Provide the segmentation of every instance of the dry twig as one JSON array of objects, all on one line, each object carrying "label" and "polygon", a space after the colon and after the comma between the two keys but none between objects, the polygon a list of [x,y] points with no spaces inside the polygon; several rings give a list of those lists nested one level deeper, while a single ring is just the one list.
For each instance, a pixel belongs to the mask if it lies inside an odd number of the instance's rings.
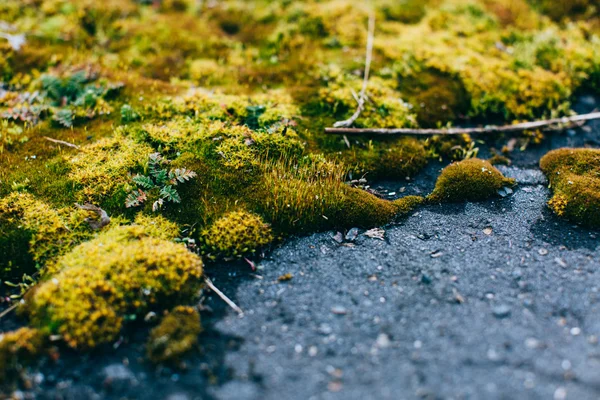
[{"label": "dry twig", "polygon": [[357,111],[348,119],[334,123],[334,128],[348,128],[353,124],[363,111],[365,103],[367,99],[366,91],[369,78],[372,59],[375,25],[375,12],[370,13],[368,25],[368,33],[364,74],[363,79],[363,83],[361,91],[357,98],[355,98],[358,103]]},{"label": "dry twig", "polygon": [[600,119],[600,111],[587,114],[583,114],[570,117],[556,118],[552,119],[535,121],[511,125],[499,126],[489,126],[473,128],[422,129],[416,129],[394,128],[390,129],[378,128],[326,128],[324,132],[330,134],[359,135],[365,134],[380,135],[448,135],[473,134],[511,133],[537,129],[548,130],[561,130],[573,125],[578,125],[584,122],[594,120]]},{"label": "dry twig", "polygon": [[235,311],[240,315],[243,315],[243,311],[231,300],[215,286],[214,285],[211,280],[207,277],[204,277],[205,281],[208,287],[216,294]]},{"label": "dry twig", "polygon": [[72,143],[56,139],[54,139],[46,136],[43,138],[51,142],[63,145],[77,149],[80,149],[80,146],[76,145]]},{"label": "dry twig", "polygon": [[15,303],[0,313],[0,319],[1,319],[7,315],[15,309],[18,305],[18,303]]}]

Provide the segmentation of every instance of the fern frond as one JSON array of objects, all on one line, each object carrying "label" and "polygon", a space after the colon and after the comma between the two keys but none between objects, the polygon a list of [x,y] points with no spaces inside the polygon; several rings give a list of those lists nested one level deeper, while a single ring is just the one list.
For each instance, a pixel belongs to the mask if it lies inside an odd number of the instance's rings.
[{"label": "fern frond", "polygon": [[183,183],[197,176],[197,175],[194,171],[186,169],[187,168],[180,168],[178,169],[174,169],[169,172],[169,179],[171,179],[171,183],[175,185],[177,184],[177,182]]},{"label": "fern frond", "polygon": [[150,177],[143,175],[137,174],[132,178],[133,182],[142,187],[146,189],[151,189],[155,187],[155,185],[153,181]]},{"label": "fern frond", "polygon": [[67,128],[69,128],[73,126],[74,120],[74,114],[72,110],[68,108],[64,108],[59,110],[54,114],[53,119],[55,121],[61,125]]},{"label": "fern frond", "polygon": [[172,185],[167,185],[163,187],[162,187],[160,191],[160,194],[161,198],[171,202],[178,203],[182,202],[181,201],[181,197],[176,190]]},{"label": "fern frond", "polygon": [[142,205],[147,199],[147,195],[144,191],[140,190],[134,190],[127,195],[125,203],[126,207],[127,208],[136,207]]}]

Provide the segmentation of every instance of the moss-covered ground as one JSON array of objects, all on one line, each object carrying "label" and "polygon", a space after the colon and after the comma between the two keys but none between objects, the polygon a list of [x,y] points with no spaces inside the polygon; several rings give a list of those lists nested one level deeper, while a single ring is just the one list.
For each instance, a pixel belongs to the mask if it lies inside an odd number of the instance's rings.
[{"label": "moss-covered ground", "polygon": [[[354,227],[371,228],[391,222],[425,202],[482,200],[511,183],[486,161],[471,159],[446,168],[429,198],[407,197],[391,203],[349,182],[412,178],[432,158],[457,161],[477,157],[476,142],[470,137],[378,140],[374,138],[325,136],[323,128],[354,114],[361,85],[368,15],[374,9],[377,25],[367,105],[355,124],[359,127],[429,127],[475,123],[490,119],[512,121],[569,114],[572,97],[581,90],[600,90],[600,32],[596,1],[582,1],[557,13],[554,2],[517,0],[376,0],[371,3],[346,0],[269,1],[115,0],[4,0],[0,10],[0,280],[19,287],[10,294],[26,293],[20,309],[31,328],[0,338],[0,357],[37,353],[20,344],[19,335],[60,338],[69,346],[83,350],[115,339],[122,325],[152,309],[163,310],[190,303],[201,283],[202,265],[198,253],[208,260],[250,257],[270,244],[292,234]],[[551,207],[576,219],[599,210],[562,207],[559,196],[569,194],[560,181]],[[75,207],[74,203],[97,205],[112,218],[106,227],[97,214]],[[543,139],[538,132],[528,132],[518,139],[523,146]],[[158,361],[167,356],[150,343],[148,352]],[[184,342],[180,349],[194,346],[182,332]],[[578,171],[580,179],[597,179]]]}]

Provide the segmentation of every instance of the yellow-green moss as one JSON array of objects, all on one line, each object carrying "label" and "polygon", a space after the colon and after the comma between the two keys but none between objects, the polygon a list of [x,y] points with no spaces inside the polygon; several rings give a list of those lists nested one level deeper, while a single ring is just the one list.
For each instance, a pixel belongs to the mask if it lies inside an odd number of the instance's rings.
[{"label": "yellow-green moss", "polygon": [[199,286],[202,273],[202,263],[199,257],[189,252],[184,245],[149,236],[153,229],[149,231],[139,225],[114,227],[92,240],[78,246],[60,258],[52,265],[50,278],[39,285],[35,291],[27,300],[26,308],[33,326],[61,335],[67,344],[73,348],[84,349],[114,340],[120,332],[124,319],[142,315],[152,307],[162,308],[178,298],[188,298],[194,295]]},{"label": "yellow-green moss", "polygon": [[549,203],[550,208],[559,216],[564,217],[583,225],[596,228],[600,226],[600,149],[570,149],[566,148],[552,151],[545,155],[540,162],[540,167],[549,179],[553,196]]},{"label": "yellow-green moss", "polygon": [[14,380],[24,366],[33,361],[43,352],[46,340],[46,335],[40,330],[24,327],[15,331],[0,333],[0,384],[8,383]]},{"label": "yellow-green moss", "polygon": [[510,178],[506,178],[494,167],[489,162],[478,159],[468,159],[463,161],[451,164],[442,171],[436,183],[435,190],[426,198],[431,202],[448,202],[479,201],[484,200],[497,194],[498,190],[504,187],[515,185],[515,180]]},{"label": "yellow-green moss", "polygon": [[344,199],[338,214],[339,221],[345,227],[352,227],[371,228],[385,225],[393,221],[397,216],[403,216],[407,214],[419,205],[423,203],[424,199],[417,196],[409,196],[393,201],[389,201],[378,198],[363,190],[349,187],[344,192]]},{"label": "yellow-green moss", "polygon": [[362,146],[356,143],[350,150],[344,150],[339,153],[339,159],[345,163],[351,171],[354,178],[360,177],[366,175],[369,179],[384,178],[402,179],[415,176],[427,163],[427,154],[424,146],[421,141],[411,138],[403,138],[401,139],[374,141],[369,141]]},{"label": "yellow-green moss", "polygon": [[223,257],[227,258],[232,257],[242,257],[254,253],[259,249],[272,242],[274,238],[270,226],[264,222],[260,216],[241,210],[227,213],[202,232],[201,239],[207,256],[211,258]]},{"label": "yellow-green moss", "polygon": [[177,306],[167,315],[163,319],[158,326],[151,330],[146,346],[147,356],[150,361],[154,363],[174,362],[179,360],[183,355],[191,350],[196,344],[198,340],[198,336],[202,330],[200,316],[195,308],[187,306]]},{"label": "yellow-green moss", "polygon": [[75,154],[69,159],[71,170],[68,176],[80,189],[77,195],[80,202],[88,202],[99,205],[106,205],[112,207],[124,204],[124,199],[131,182],[131,173],[142,170],[146,164],[149,156],[154,151],[150,146],[138,143],[128,138],[118,135],[109,138],[105,138],[81,148],[81,152]]},{"label": "yellow-green moss", "polygon": [[0,250],[3,255],[0,259],[0,276],[4,279],[11,277],[19,277],[24,273],[32,273],[36,264],[41,266],[81,242],[91,237],[92,233],[85,221],[86,213],[81,211],[61,209],[57,210],[27,193],[14,193],[0,200]]}]

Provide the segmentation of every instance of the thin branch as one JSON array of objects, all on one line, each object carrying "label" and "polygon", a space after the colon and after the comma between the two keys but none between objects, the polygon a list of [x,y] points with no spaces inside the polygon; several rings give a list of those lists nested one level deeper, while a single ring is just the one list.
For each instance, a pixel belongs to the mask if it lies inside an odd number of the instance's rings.
[{"label": "thin branch", "polygon": [[43,138],[51,142],[67,146],[72,148],[79,149],[80,149],[80,146],[65,141],[54,139],[46,136]]},{"label": "thin branch", "polygon": [[243,315],[243,311],[231,300],[215,286],[214,285],[211,280],[207,277],[204,277],[205,281],[208,287],[215,293],[236,312],[241,315]]},{"label": "thin branch", "polygon": [[15,309],[18,305],[18,303],[16,303],[6,309],[1,313],[0,314],[0,319],[4,318],[7,315]]},{"label": "thin branch", "polygon": [[368,33],[365,62],[365,67],[362,88],[357,100],[358,104],[357,110],[355,112],[349,119],[334,123],[334,127],[339,128],[347,128],[353,125],[353,124],[363,111],[366,100],[366,93],[370,72],[370,67],[371,67],[375,27],[375,12],[370,13],[368,25]]},{"label": "thin branch", "polygon": [[[538,129],[547,130],[558,130],[567,128],[571,125],[600,119],[600,112],[593,112],[595,113],[584,114],[568,117],[550,119],[503,126],[489,126],[473,128],[422,129],[414,129],[394,128],[390,129],[380,128],[326,128],[324,133],[331,134],[358,135],[366,134],[381,135],[444,135],[477,134],[507,133]],[[555,125],[561,125],[560,129],[556,129]]]}]

